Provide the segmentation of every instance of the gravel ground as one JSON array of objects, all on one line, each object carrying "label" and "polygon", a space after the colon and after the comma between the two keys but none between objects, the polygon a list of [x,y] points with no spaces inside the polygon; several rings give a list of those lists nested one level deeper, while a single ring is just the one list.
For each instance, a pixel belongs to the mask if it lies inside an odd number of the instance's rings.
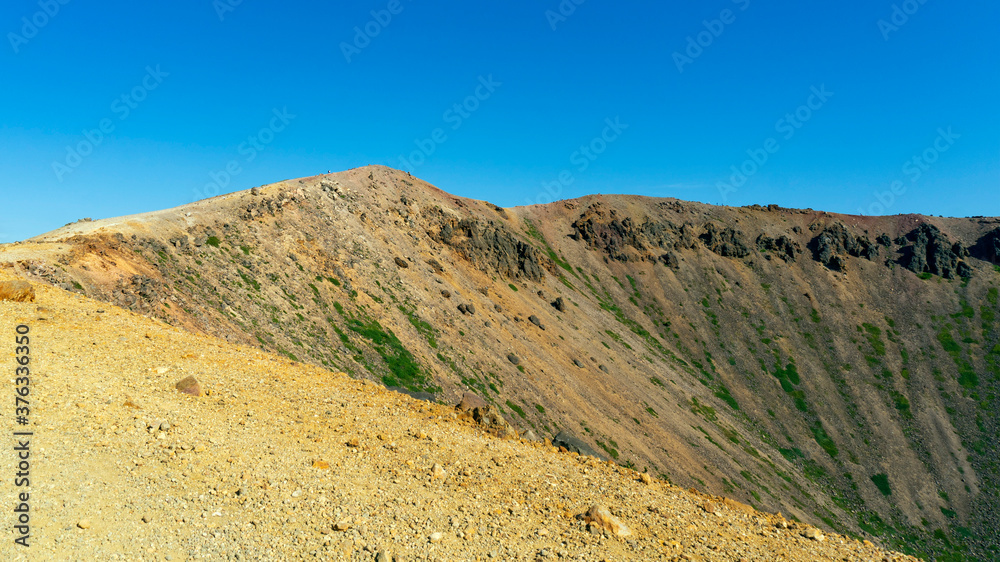
[{"label": "gravel ground", "polygon": [[[816,529],[728,500],[681,489],[613,464],[558,451],[547,444],[491,437],[448,407],[418,401],[365,381],[183,331],[148,318],[48,286],[36,285],[36,303],[0,302],[0,338],[9,381],[0,400],[4,432],[24,430],[13,422],[14,327],[23,322],[31,327],[31,524],[30,549],[15,545],[10,532],[0,548],[3,560],[189,560],[193,559],[450,560],[729,560],[812,561],[910,560],[843,536],[819,534]],[[1,493],[7,506],[14,504],[15,453],[10,445],[0,452]],[[594,506],[604,506],[619,520],[607,529],[583,516]],[[205,393],[201,396],[182,395],[174,384],[194,375]],[[4,520],[8,530],[16,523],[9,508]]]}]

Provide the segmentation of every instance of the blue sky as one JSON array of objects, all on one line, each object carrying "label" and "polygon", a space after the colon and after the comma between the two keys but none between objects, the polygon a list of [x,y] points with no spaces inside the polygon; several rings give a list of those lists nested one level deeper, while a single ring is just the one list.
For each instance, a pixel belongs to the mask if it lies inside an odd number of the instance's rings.
[{"label": "blue sky", "polygon": [[696,3],[575,0],[440,2],[385,0],[344,3],[205,0],[172,3],[60,0],[8,0],[0,10],[0,77],[0,241],[21,240],[83,217],[106,217],[176,206],[207,196],[287,179],[377,163],[407,170],[450,192],[511,206],[596,193],[632,193],[734,205],[757,203],[871,214],[1000,215],[1000,34],[995,33],[1000,7],[996,2],[815,0],[809,1],[716,0]]}]

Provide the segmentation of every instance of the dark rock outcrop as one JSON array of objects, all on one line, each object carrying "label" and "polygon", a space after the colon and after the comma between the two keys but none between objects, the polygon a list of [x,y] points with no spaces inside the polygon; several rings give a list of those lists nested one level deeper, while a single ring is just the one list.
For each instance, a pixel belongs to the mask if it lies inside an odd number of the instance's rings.
[{"label": "dark rock outcrop", "polygon": [[756,242],[757,246],[760,251],[772,252],[786,262],[794,262],[797,254],[801,253],[801,249],[797,243],[792,240],[787,236],[783,235],[777,238],[773,238],[762,234],[757,238]]},{"label": "dark rock outcrop", "polygon": [[847,256],[860,257],[871,261],[878,256],[878,246],[865,236],[856,236],[849,232],[842,223],[838,222],[828,226],[810,243],[814,253],[815,259],[831,270],[842,271],[846,270]]},{"label": "dark rock outcrop", "polygon": [[558,297],[558,298],[550,304],[557,310],[561,312],[565,312],[566,308],[565,302],[562,297]]},{"label": "dark rock outcrop", "polygon": [[662,261],[667,265],[675,268],[678,261],[672,254],[668,257],[655,249],[664,250],[691,249],[697,246],[698,240],[694,229],[689,223],[679,227],[669,221],[652,221],[647,219],[641,224],[629,217],[621,218],[615,209],[606,209],[600,202],[588,207],[572,225],[574,231],[571,237],[576,240],[585,242],[590,247],[602,251],[611,259],[624,262],[633,261]]},{"label": "dark rock outcrop", "polygon": [[680,265],[680,261],[676,254],[672,252],[668,252],[663,254],[659,257],[659,261],[668,267],[675,270],[679,269]]},{"label": "dark rock outcrop", "polygon": [[534,281],[541,281],[546,269],[551,269],[551,264],[534,247],[512,235],[505,225],[492,221],[482,221],[474,219],[461,219],[448,215],[439,207],[424,211],[424,216],[429,219],[432,225],[428,233],[435,241],[448,245],[455,250],[458,254],[484,271],[497,273],[506,278],[524,278]]},{"label": "dark rock outcrop", "polygon": [[987,261],[996,265],[1000,265],[1000,226],[979,239],[976,244],[972,247],[971,252],[972,256],[982,260]]},{"label": "dark rock outcrop", "polygon": [[906,235],[906,240],[912,244],[903,248],[903,255],[900,261],[901,265],[917,274],[928,273],[941,276],[948,279],[971,276],[973,270],[960,259],[969,255],[969,251],[959,243],[952,243],[937,227],[927,224],[923,224]]},{"label": "dark rock outcrop", "polygon": [[738,230],[728,227],[721,229],[712,223],[708,223],[705,228],[705,232],[700,235],[700,238],[708,249],[717,254],[723,257],[731,257],[742,258],[750,255],[750,249],[746,242],[744,234]]}]

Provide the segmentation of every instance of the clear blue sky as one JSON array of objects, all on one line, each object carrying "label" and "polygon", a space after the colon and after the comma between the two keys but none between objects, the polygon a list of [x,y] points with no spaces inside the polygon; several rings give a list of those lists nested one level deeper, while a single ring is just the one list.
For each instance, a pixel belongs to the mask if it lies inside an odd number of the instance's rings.
[{"label": "clear blue sky", "polygon": [[0,71],[0,241],[23,239],[83,217],[106,217],[171,207],[206,195],[374,163],[406,169],[448,191],[509,206],[594,193],[633,193],[735,205],[757,203],[876,214],[1000,215],[999,3],[906,0],[649,2],[585,0],[485,0],[478,2],[387,0],[339,3],[202,0],[172,3],[62,0],[8,0],[0,10]]}]

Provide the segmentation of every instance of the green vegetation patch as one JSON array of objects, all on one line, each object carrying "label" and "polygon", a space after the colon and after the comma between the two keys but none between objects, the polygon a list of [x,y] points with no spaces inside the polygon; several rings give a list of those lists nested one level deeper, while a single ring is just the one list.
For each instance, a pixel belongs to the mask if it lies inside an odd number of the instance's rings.
[{"label": "green vegetation patch", "polygon": [[883,495],[884,496],[890,496],[892,492],[889,482],[888,475],[884,473],[876,474],[870,477],[872,481]]},{"label": "green vegetation patch", "polygon": [[937,337],[943,348],[951,357],[958,368],[959,376],[958,382],[963,388],[973,389],[977,387],[979,383],[978,376],[970,362],[962,356],[962,348],[955,340],[951,332],[951,324],[945,324],[938,332]]},{"label": "green vegetation patch", "polygon": [[866,335],[866,337],[877,355],[882,356],[886,356],[886,350],[885,345],[881,338],[881,329],[869,323],[865,323],[861,325]]},{"label": "green vegetation patch", "polygon": [[382,376],[382,382],[388,386],[405,388],[412,391],[434,392],[438,390],[431,385],[428,377],[410,351],[406,349],[392,331],[384,328],[375,320],[369,320],[352,317],[347,320],[347,328],[361,337],[369,341],[384,363],[388,373]]},{"label": "green vegetation patch", "polygon": [[835,443],[826,432],[821,422],[817,420],[809,427],[816,441],[831,457],[835,458],[840,453]]},{"label": "green vegetation patch", "polygon": [[521,407],[510,400],[506,400],[506,405],[520,417],[525,420],[527,416],[525,412]]},{"label": "green vegetation patch", "polygon": [[427,341],[429,346],[434,349],[438,349],[438,344],[436,338],[437,331],[427,322],[417,316],[414,309],[400,305],[398,308],[407,318],[414,327]]}]

